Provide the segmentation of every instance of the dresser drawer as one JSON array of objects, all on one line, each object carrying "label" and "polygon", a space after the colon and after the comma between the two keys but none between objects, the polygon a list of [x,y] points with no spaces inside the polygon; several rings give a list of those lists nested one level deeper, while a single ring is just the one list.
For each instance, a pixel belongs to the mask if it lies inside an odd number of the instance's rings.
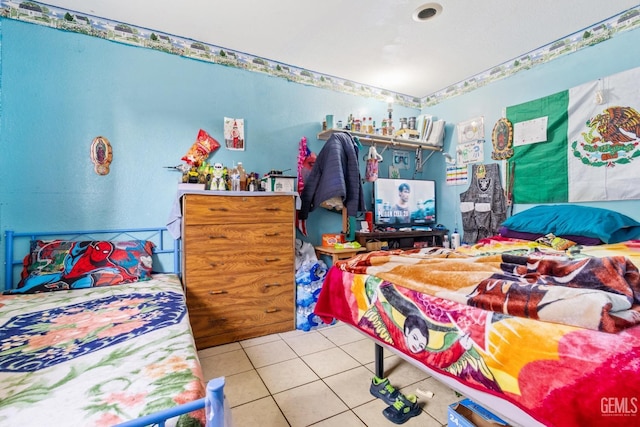
[{"label": "dresser drawer", "polygon": [[294,310],[293,299],[293,290],[289,288],[288,292],[282,292],[269,297],[255,295],[249,296],[219,295],[215,304],[199,307],[198,304],[188,305],[189,317],[196,341],[204,337],[234,333],[240,336],[247,330],[257,326],[264,326],[286,322],[293,323]]},{"label": "dresser drawer", "polygon": [[259,250],[245,250],[241,247],[230,250],[202,251],[196,255],[190,254],[184,257],[185,281],[188,287],[194,281],[199,281],[222,275],[232,275],[240,277],[248,274],[260,272],[265,278],[274,271],[288,271],[293,277],[294,271],[294,255],[292,250],[284,248],[275,249],[271,251]]},{"label": "dresser drawer", "polygon": [[240,275],[237,274],[194,276],[187,286],[186,293],[187,303],[190,308],[215,307],[219,305],[235,304],[237,299],[248,298],[265,301],[275,297],[294,294],[294,281],[291,270],[273,271],[268,272],[257,270]]},{"label": "dresser drawer", "polygon": [[287,271],[293,278],[295,259],[293,244],[293,227],[289,224],[258,224],[253,225],[218,226],[214,225],[184,227],[184,279],[188,287],[196,282],[201,283],[223,275],[232,277],[234,281],[241,280],[246,274],[261,274],[263,278],[268,276],[274,271]]},{"label": "dresser drawer", "polygon": [[194,194],[185,194],[183,198],[183,212],[185,212],[183,222],[185,226],[196,224],[219,224],[271,222],[287,222],[292,225],[294,210],[293,196],[213,196]]},{"label": "dresser drawer", "polygon": [[234,251],[238,250],[245,251],[258,250],[264,252],[285,248],[293,253],[294,232],[293,225],[289,223],[273,223],[206,225],[193,225],[185,227],[183,239],[186,252],[190,255],[196,255],[200,252],[207,251]]},{"label": "dresser drawer", "polygon": [[272,334],[293,331],[295,327],[292,314],[291,318],[279,322],[266,324],[256,323],[244,323],[236,325],[230,325],[222,327],[210,326],[207,324],[202,324],[202,329],[196,340],[196,348],[200,350],[219,345],[238,341]]}]

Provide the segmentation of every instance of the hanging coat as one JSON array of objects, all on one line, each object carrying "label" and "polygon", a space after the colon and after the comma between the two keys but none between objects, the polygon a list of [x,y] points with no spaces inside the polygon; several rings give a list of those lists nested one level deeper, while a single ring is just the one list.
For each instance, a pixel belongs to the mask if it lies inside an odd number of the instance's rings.
[{"label": "hanging coat", "polygon": [[345,132],[336,132],[331,135],[318,154],[314,165],[305,183],[301,196],[301,208],[298,215],[298,220],[306,220],[309,213],[326,201],[337,198],[342,201],[342,205],[346,208],[348,216],[354,216],[365,210],[364,197],[360,173],[358,154],[358,146],[350,134]]}]

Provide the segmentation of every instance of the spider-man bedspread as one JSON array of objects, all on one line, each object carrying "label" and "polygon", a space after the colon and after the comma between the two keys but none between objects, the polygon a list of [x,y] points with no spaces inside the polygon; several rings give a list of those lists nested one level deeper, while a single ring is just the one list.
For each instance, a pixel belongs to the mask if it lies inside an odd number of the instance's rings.
[{"label": "spider-man bedspread", "polygon": [[[629,425],[640,423],[640,299],[640,277],[637,267],[625,256],[599,248],[598,258],[583,254],[542,253],[527,245],[517,250],[505,250],[503,244],[496,255],[485,245],[481,255],[432,248],[420,250],[367,253],[336,263],[327,274],[315,311],[325,322],[335,318],[352,325],[416,361],[480,392],[485,392],[506,400],[546,426]],[[622,246],[623,251],[639,251],[632,243]],[[501,414],[513,420],[513,414]]]}]

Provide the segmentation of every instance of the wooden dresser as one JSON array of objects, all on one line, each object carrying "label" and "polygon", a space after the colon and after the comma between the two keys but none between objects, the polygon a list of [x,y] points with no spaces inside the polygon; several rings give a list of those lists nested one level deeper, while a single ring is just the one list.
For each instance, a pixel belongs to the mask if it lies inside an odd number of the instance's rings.
[{"label": "wooden dresser", "polygon": [[182,195],[183,221],[182,269],[190,320],[198,349],[250,338],[295,329],[295,265],[294,194],[284,193],[217,192],[212,194],[186,194]]}]

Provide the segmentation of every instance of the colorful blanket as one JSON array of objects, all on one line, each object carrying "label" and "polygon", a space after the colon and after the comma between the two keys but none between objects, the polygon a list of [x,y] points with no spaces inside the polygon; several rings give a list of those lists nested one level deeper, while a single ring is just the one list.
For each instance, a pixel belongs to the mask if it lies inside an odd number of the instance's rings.
[{"label": "colorful blanket", "polygon": [[[203,379],[191,331],[180,279],[174,275],[154,275],[152,280],[122,285],[23,295],[0,295],[0,425],[109,426],[204,397]],[[189,415],[181,421],[204,426],[203,410]]]},{"label": "colorful blanket", "polygon": [[[513,287],[518,290],[534,279],[549,276],[550,284],[531,286],[544,293],[547,288],[582,289],[551,283],[562,278],[571,283],[580,274],[595,280],[584,298],[589,299],[589,293],[611,295],[615,301],[637,297],[636,268],[626,257],[619,257],[615,251],[599,247],[598,254],[606,253],[610,259],[605,269],[604,261],[589,262],[589,250],[575,256],[550,252],[541,257],[539,249],[524,242],[500,242],[496,256],[489,245],[457,251],[412,251],[363,254],[335,265],[328,272],[314,312],[326,322],[336,319],[352,325],[425,366],[479,392],[491,394],[507,401],[547,426],[623,426],[640,424],[640,326],[609,324],[584,306],[579,293],[567,308],[570,323],[587,323],[591,328],[578,327],[556,319],[552,322],[535,320],[546,316],[543,302],[548,294],[531,294],[532,301],[525,304],[524,295],[514,291],[505,293],[503,289]],[[511,252],[528,260],[525,264],[510,262]],[[499,292],[493,292],[488,281],[493,275]],[[532,267],[540,265],[552,274],[542,274]],[[483,252],[477,257],[472,257],[464,250]],[[553,273],[559,267],[562,272],[570,266],[570,274]],[[513,421],[514,413],[502,413],[504,417]],[[514,304],[509,300],[512,295],[521,299]],[[504,264],[520,272],[515,276]],[[474,291],[483,280],[487,286]],[[590,317],[588,321],[580,320],[580,314]],[[602,284],[611,287],[606,290],[598,289]],[[444,266],[454,266],[459,269],[447,270]],[[614,277],[615,287],[609,282],[609,277]],[[483,308],[505,307],[496,311]],[[616,332],[596,329],[622,329]],[[625,289],[618,294],[617,285]],[[601,276],[603,267],[607,278]]]},{"label": "colorful blanket", "polygon": [[614,332],[640,323],[640,271],[627,257],[613,255],[602,257],[592,257],[581,254],[570,255],[554,251],[535,251],[524,254],[512,255],[513,251],[500,250],[498,254],[488,254],[486,249],[482,255],[474,256],[463,252],[437,248],[428,248],[420,250],[400,251],[379,251],[362,254],[350,259],[335,264],[344,271],[370,275],[419,292],[494,312],[610,332]]}]

